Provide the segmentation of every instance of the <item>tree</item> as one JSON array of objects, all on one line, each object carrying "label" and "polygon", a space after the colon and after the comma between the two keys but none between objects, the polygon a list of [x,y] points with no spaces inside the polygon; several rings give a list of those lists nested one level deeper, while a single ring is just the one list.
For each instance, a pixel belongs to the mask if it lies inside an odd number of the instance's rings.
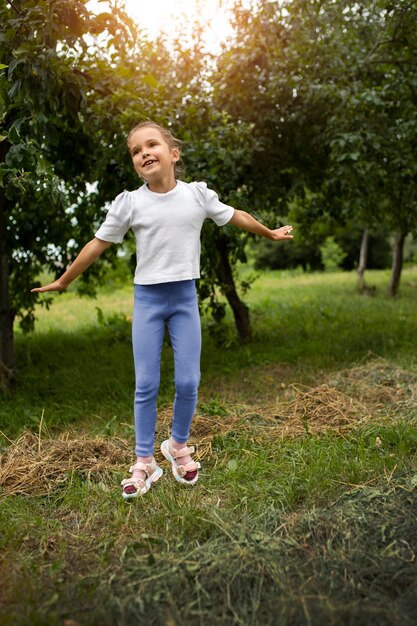
[{"label": "tree", "polygon": [[[141,120],[150,118],[167,125],[188,140],[190,171],[193,177],[206,178],[217,188],[222,187],[223,201],[232,201],[234,192],[241,199],[245,196],[240,186],[244,162],[242,144],[250,145],[247,126],[234,124],[213,109],[206,85],[208,76],[197,36],[194,45],[184,49],[178,40],[174,51],[168,50],[162,37],[155,45],[139,34],[132,23],[116,3],[109,11],[96,16],[86,11],[86,0],[21,1],[1,5],[0,16],[3,27],[0,40],[0,96],[2,108],[0,135],[0,295],[0,366],[2,385],[11,384],[16,376],[13,340],[13,323],[16,316],[25,330],[33,329],[36,298],[30,292],[40,271],[46,268],[57,276],[76,255],[103,217],[106,203],[125,188],[132,188],[138,185],[126,147],[126,135],[131,126]],[[217,300],[216,285],[222,285],[235,308],[245,308],[236,296],[232,266],[242,248],[242,237],[235,235],[215,242],[216,253],[212,254],[209,242],[212,235],[208,228],[202,240],[207,250],[201,293],[218,319],[223,309]],[[80,293],[92,293],[96,279],[103,273],[99,262],[84,274],[79,284]],[[210,142],[215,142],[222,156],[193,162],[193,156],[209,153]],[[233,142],[226,151],[219,143],[222,138]],[[249,335],[247,317],[240,332]],[[50,300],[42,296],[40,303],[49,307]],[[225,169],[223,156],[227,153],[229,164]],[[106,35],[100,44],[98,35]]]},{"label": "tree", "polygon": [[[370,1],[362,4],[347,2],[339,17],[340,24],[332,45],[340,50],[334,57],[346,62],[340,77],[333,76],[330,85],[322,84],[324,91],[331,94],[333,113],[329,113],[328,124],[324,136],[325,142],[329,147],[329,166],[327,171],[326,194],[340,214],[353,216],[364,226],[365,232],[383,224],[387,233],[394,232],[393,261],[389,293],[394,296],[398,289],[402,263],[402,251],[406,234],[416,229],[417,222],[415,186],[410,184],[415,174],[416,128],[416,95],[415,86],[416,64],[414,51],[417,44],[415,29],[411,25],[415,22],[416,8],[413,3],[401,2]],[[364,260],[367,239],[364,235],[359,280],[363,282]],[[326,24],[322,24],[323,32],[329,26],[326,18]],[[332,8],[326,12],[327,19]]]},{"label": "tree", "polygon": [[[218,192],[223,202],[244,210],[249,208],[249,185],[248,181],[255,141],[252,125],[245,123],[237,124],[233,122],[228,114],[215,111],[210,102],[206,101],[204,109],[200,104],[200,118],[193,124],[188,120],[184,120],[184,136],[187,146],[185,150],[187,166],[187,175],[194,180],[204,180],[212,188]],[[207,306],[216,321],[220,321],[224,317],[225,311],[224,305],[217,300],[216,286],[223,292],[233,312],[237,330],[240,338],[246,340],[250,338],[252,332],[249,312],[248,308],[239,296],[233,268],[237,261],[246,262],[245,247],[248,235],[232,227],[226,227],[220,230],[213,223],[206,223],[203,230],[201,267],[202,277],[198,285],[200,300],[209,302]],[[240,285],[245,291],[249,285],[245,283]]]},{"label": "tree", "polygon": [[354,208],[354,212],[366,227],[383,223],[389,233],[395,233],[393,240],[393,259],[389,291],[390,295],[395,295],[398,290],[402,264],[403,247],[406,234],[417,229],[417,199],[415,187],[411,182],[415,176],[416,130],[416,104],[415,77],[417,65],[413,51],[417,45],[415,29],[410,26],[417,16],[416,9],[412,3],[399,2],[395,3],[377,2],[370,4],[370,10],[361,12],[361,32],[366,34],[366,45],[358,66],[353,73],[353,80],[344,94],[344,110],[336,113],[333,125],[334,140],[331,146],[332,152],[333,169],[338,168],[339,176],[332,172],[333,180],[344,178],[344,198],[348,198]]},{"label": "tree", "polygon": [[[92,87],[84,62],[88,54],[88,46],[84,39],[85,34],[95,35],[107,30],[118,42],[132,33],[133,25],[119,8],[96,17],[88,13],[83,0],[40,1],[18,0],[0,5],[0,19],[2,30],[0,36],[0,101],[1,105],[0,140],[0,382],[3,387],[12,384],[16,376],[13,337],[13,323],[17,316],[24,331],[33,328],[35,300],[29,289],[44,266],[59,274],[72,254],[71,239],[82,238],[85,225],[97,215],[96,206],[85,201],[83,206],[91,209],[85,214],[77,213],[75,208],[80,197],[86,196],[86,183],[93,180],[91,155],[100,148],[85,122],[88,115],[88,97]],[[42,301],[48,306],[48,298]]]},{"label": "tree", "polygon": [[[263,189],[265,206],[281,213],[293,206],[292,215],[306,234],[316,220],[336,220],[343,224],[354,219],[366,230],[385,223],[386,230],[403,234],[395,239],[394,265],[398,266],[405,234],[416,229],[415,188],[411,183],[415,173],[416,30],[414,26],[416,14],[415,3],[401,1],[369,0],[363,3],[346,0],[337,3],[332,0],[295,0],[280,4],[259,0],[249,8],[238,5],[236,11],[237,37],[232,47],[224,51],[215,83],[215,96],[218,102],[240,120],[252,121],[265,153],[256,159],[258,170],[252,180],[256,190]],[[395,284],[399,272],[393,271],[391,282]],[[273,199],[281,194],[282,202]]]}]

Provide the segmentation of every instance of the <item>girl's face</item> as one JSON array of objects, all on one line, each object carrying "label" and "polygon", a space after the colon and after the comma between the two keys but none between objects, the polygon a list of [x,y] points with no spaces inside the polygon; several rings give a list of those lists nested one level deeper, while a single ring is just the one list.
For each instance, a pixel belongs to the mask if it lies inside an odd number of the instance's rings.
[{"label": "girl's face", "polygon": [[129,148],[135,170],[139,176],[147,182],[152,182],[166,180],[175,180],[174,167],[180,156],[178,149],[170,147],[163,136],[157,128],[145,126],[136,130],[131,136],[129,142]]}]

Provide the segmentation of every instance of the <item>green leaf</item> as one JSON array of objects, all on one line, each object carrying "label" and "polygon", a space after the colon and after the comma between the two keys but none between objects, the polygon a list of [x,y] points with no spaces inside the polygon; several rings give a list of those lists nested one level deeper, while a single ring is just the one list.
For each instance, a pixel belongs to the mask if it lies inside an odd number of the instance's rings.
[{"label": "green leaf", "polygon": [[158,82],[154,76],[150,74],[148,74],[141,78],[141,80],[146,84],[147,84],[152,87],[157,87],[159,83]]},{"label": "green leaf", "polygon": [[36,171],[39,176],[44,175],[49,172],[51,171],[51,164],[42,156],[38,157],[38,162],[36,167]]},{"label": "green leaf", "polygon": [[0,167],[0,187],[3,188],[4,186],[4,177],[8,171],[8,169]]}]

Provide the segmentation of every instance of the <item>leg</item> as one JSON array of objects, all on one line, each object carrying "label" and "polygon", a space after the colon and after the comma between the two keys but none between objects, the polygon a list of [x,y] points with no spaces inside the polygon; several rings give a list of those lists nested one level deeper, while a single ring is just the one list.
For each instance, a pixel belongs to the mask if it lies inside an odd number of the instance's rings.
[{"label": "leg", "polygon": [[174,354],[175,374],[175,385],[176,391],[173,410],[172,437],[161,445],[162,453],[171,463],[175,478],[180,482],[192,485],[197,482],[200,464],[193,462],[191,456],[193,449],[185,446],[189,436],[189,432],[197,401],[198,388],[200,377],[201,328],[194,280],[176,284],[172,296],[175,300],[175,305],[171,310],[171,314],[168,320],[168,325]]},{"label": "leg", "polygon": [[180,293],[176,297],[175,311],[168,320],[168,326],[174,355],[175,375],[175,387],[176,391],[173,410],[172,437],[176,443],[185,444],[189,437],[189,432],[197,401],[200,376],[201,327],[194,281],[188,281],[184,284],[179,284]]},{"label": "leg", "polygon": [[152,458],[154,445],[154,437],[156,422],[156,405],[160,379],[160,361],[164,330],[164,312],[154,297],[158,290],[148,290],[146,287],[135,285],[135,304],[132,328],[132,339],[135,369],[136,385],[134,401],[134,412],[136,439],[135,453],[143,462],[147,462]]},{"label": "leg", "polygon": [[153,457],[154,439],[156,420],[156,404],[160,378],[160,359],[164,330],[164,316],[158,301],[160,295],[157,289],[136,285],[134,311],[132,329],[132,340],[135,369],[136,384],[134,400],[134,411],[136,442],[135,452],[138,460],[130,469],[132,477],[122,481],[123,499],[130,499],[145,494],[150,487],[162,474],[162,470],[157,465]]}]

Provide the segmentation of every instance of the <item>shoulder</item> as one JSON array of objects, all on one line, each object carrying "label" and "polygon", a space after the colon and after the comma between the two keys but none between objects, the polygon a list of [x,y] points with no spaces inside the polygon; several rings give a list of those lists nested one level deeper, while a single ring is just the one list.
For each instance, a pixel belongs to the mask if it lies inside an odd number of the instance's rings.
[{"label": "shoulder", "polygon": [[124,190],[115,197],[113,201],[113,204],[121,205],[130,203],[131,199],[131,194],[134,193],[127,190]]},{"label": "shoulder", "polygon": [[115,197],[110,206],[109,213],[119,216],[120,218],[124,218],[129,219],[132,211],[133,201],[138,190],[132,191],[124,190],[119,194]]},{"label": "shoulder", "polygon": [[138,199],[143,195],[144,191],[144,186],[142,186],[132,191],[126,190],[122,191],[121,193],[117,195],[113,201],[113,205],[115,205],[129,209],[131,206],[132,202]]},{"label": "shoulder", "polygon": [[195,181],[187,184],[190,189],[195,197],[196,197],[200,204],[204,204],[206,203],[209,190],[206,183],[201,181]]},{"label": "shoulder", "polygon": [[205,182],[199,181],[195,181],[190,183],[184,183],[186,184],[194,190],[199,193],[203,194],[208,190],[207,185]]}]

